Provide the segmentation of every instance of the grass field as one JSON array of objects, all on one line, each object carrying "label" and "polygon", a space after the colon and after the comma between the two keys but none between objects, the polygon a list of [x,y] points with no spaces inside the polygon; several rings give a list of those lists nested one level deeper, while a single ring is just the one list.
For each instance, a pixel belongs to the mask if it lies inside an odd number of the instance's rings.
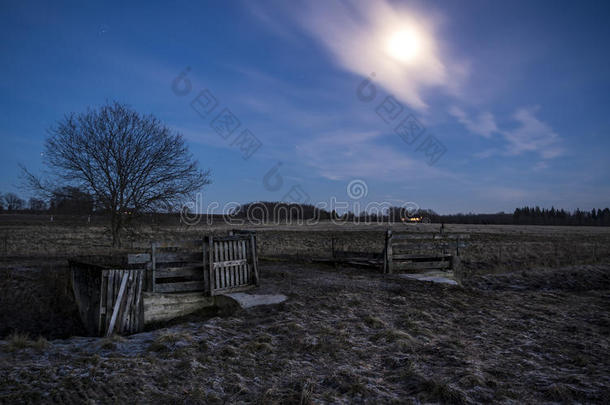
[{"label": "grass field", "polygon": [[[227,403],[345,403],[362,402],[379,403],[570,402],[609,403],[610,399],[610,361],[607,355],[610,337],[610,263],[607,256],[609,228],[450,226],[448,231],[470,233],[472,240],[469,269],[460,287],[406,280],[397,275],[383,275],[373,270],[308,264],[306,255],[323,255],[330,234],[343,239],[348,246],[376,248],[385,226],[340,228],[325,223],[314,228],[258,227],[261,248],[269,258],[299,249],[301,253],[291,260],[261,262],[261,293],[284,293],[290,298],[284,304],[248,309],[224,316],[196,314],[176,324],[127,337],[99,338],[83,337],[67,284],[62,250],[43,250],[30,257],[19,253],[20,245],[2,261],[0,287],[7,292],[0,299],[5,338],[0,341],[0,402],[82,402]],[[57,245],[80,239],[80,250],[93,249],[88,242],[96,230],[71,227],[71,235],[59,235]],[[139,234],[149,238],[190,236],[210,229],[173,229],[145,229]],[[28,234],[26,244],[44,241],[56,230],[36,225],[37,234],[23,224],[10,235]],[[516,251],[513,257],[497,254],[499,244]],[[432,225],[409,228],[412,232],[432,230]],[[551,252],[540,250],[551,245]]]}]

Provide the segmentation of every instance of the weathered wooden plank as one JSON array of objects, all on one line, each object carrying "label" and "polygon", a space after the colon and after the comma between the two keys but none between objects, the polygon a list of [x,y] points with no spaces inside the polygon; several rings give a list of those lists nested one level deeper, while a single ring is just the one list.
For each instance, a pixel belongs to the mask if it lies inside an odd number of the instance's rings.
[{"label": "weathered wooden plank", "polygon": [[114,307],[114,280],[115,272],[112,270],[107,270],[108,274],[108,280],[105,292],[101,292],[106,294],[106,316],[105,320],[104,329],[100,330],[100,334],[105,333],[108,329],[110,322],[112,311]]},{"label": "weathered wooden plank", "polygon": [[128,274],[128,285],[125,303],[119,314],[118,323],[119,321],[119,333],[130,333],[130,325],[131,317],[133,306],[133,302],[135,290],[134,275],[134,271],[127,271],[126,274]]},{"label": "weathered wooden plank", "polygon": [[[231,273],[232,273],[233,281],[232,285],[235,286],[235,285],[239,285],[239,278],[238,271],[240,264],[237,264],[233,266],[229,266]],[[232,246],[232,253],[233,251],[232,260],[235,261],[239,261],[239,253],[237,248],[238,246],[238,241],[233,241],[231,242]]]},{"label": "weathered wooden plank", "polygon": [[124,296],[122,300],[117,301],[119,305],[119,311],[116,322],[115,327],[115,331],[119,334],[123,334],[123,325],[127,311],[128,305],[127,301],[129,292],[130,282],[130,278],[131,272],[124,270],[120,270],[120,275],[122,279],[123,276],[127,276],[127,281],[124,293]]},{"label": "weathered wooden plank", "polygon": [[123,299],[128,278],[127,274],[123,274],[121,278],[121,283],[117,297],[114,306],[112,315],[108,329],[105,336],[110,336],[114,331],[115,326],[120,309]]},{"label": "weathered wooden plank", "polygon": [[170,292],[193,291],[203,291],[205,288],[205,283],[202,281],[185,281],[187,282],[165,283],[159,283],[156,285],[157,291],[163,293]]},{"label": "weathered wooden plank", "polygon": [[436,234],[430,233],[416,233],[418,234],[410,233],[394,233],[393,231],[392,235],[392,239],[395,240],[433,240]]},{"label": "weathered wooden plank", "polygon": [[[223,251],[222,257],[222,261],[228,261],[228,252],[227,241],[223,241],[221,242],[222,246],[222,253]],[[230,284],[228,276],[226,269],[221,267],[222,269],[223,278],[224,286],[228,287]]]},{"label": "weathered wooden plank", "polygon": [[419,243],[393,243],[391,248],[395,251],[405,252],[406,251],[438,250],[447,249],[455,249],[458,247],[466,247],[466,245],[460,242],[461,243],[455,242],[441,242]]},{"label": "weathered wooden plank", "polygon": [[97,325],[97,333],[100,334],[102,333],[104,327],[104,323],[106,316],[106,304],[107,294],[106,294],[108,279],[108,270],[104,270],[102,273],[100,288],[100,294],[99,313]]},{"label": "weathered wooden plank", "polygon": [[213,241],[213,237],[209,235],[206,251],[208,254],[207,270],[209,274],[209,281],[208,294],[211,295],[214,289],[214,285],[215,281],[214,276],[213,262],[214,260]]},{"label": "weathered wooden plank", "polygon": [[245,269],[247,265],[247,258],[245,254],[244,243],[244,241],[240,241],[238,242],[239,254],[239,259],[241,260],[245,260],[246,262],[239,266],[239,273],[240,285],[248,284],[247,283],[246,278]]},{"label": "weathered wooden plank", "polygon": [[451,267],[451,261],[436,261],[418,262],[398,261],[393,263],[394,270],[415,270],[428,269],[447,268]]},{"label": "weathered wooden plank", "polygon": [[[214,257],[211,264],[213,269],[213,262],[221,260],[220,259],[219,247],[220,243],[214,240],[214,242],[212,246],[214,247]],[[215,289],[221,288],[220,269],[214,269],[215,271]]]},{"label": "weathered wooden plank", "polygon": [[240,259],[238,260],[230,260],[221,262],[217,262],[213,263],[214,268],[234,268],[234,267],[242,265],[248,261],[245,259]]},{"label": "weathered wooden plank", "polygon": [[214,305],[214,298],[210,296],[206,296],[200,293],[167,294],[144,292],[142,296],[143,306],[142,312],[143,316],[142,320],[143,324],[147,323],[170,320]]},{"label": "weathered wooden plank", "polygon": [[135,286],[133,308],[132,314],[132,318],[131,333],[140,332],[139,325],[140,310],[139,307],[141,300],[141,291],[142,271],[139,270],[134,273],[135,277]]},{"label": "weathered wooden plank", "polygon": [[151,244],[151,291],[156,291],[156,268],[157,262],[156,247],[153,242],[153,244]]},{"label": "weathered wooden plank", "polygon": [[459,239],[463,240],[471,238],[469,234],[425,234],[393,233],[393,240],[443,240],[448,239],[450,240],[455,239]]},{"label": "weathered wooden plank", "polygon": [[444,254],[440,253],[431,255],[430,254],[426,255],[418,254],[412,254],[394,253],[393,256],[393,260],[419,259],[428,259],[432,257],[439,258],[439,260],[445,258],[449,258],[453,256],[452,254]]},{"label": "weathered wooden plank", "polygon": [[154,242],[157,249],[177,248],[181,248],[185,249],[189,248],[194,249],[198,249],[203,243],[203,239],[196,239],[194,240],[186,240],[168,241]]},{"label": "weathered wooden plank", "polygon": [[391,274],[393,271],[393,236],[392,232],[389,228],[386,233],[385,247],[384,264],[384,272]]},{"label": "weathered wooden plank", "polygon": [[256,249],[255,239],[253,234],[249,234],[250,240],[250,247],[252,251],[252,265],[253,281],[256,286],[259,286],[259,282],[258,261]]},{"label": "weathered wooden plank", "polygon": [[[233,242],[236,242],[234,241],[228,241],[227,244],[227,256],[228,262],[232,262],[233,260]],[[224,266],[227,273],[227,277],[229,280],[229,285],[232,286],[234,285],[235,281],[233,278],[233,271],[232,273],[233,268],[228,266]]]},{"label": "weathered wooden plank", "polygon": [[243,240],[247,240],[250,236],[250,234],[245,234],[243,235],[238,235],[226,236],[216,237],[215,240],[219,242],[234,241]]},{"label": "weathered wooden plank", "polygon": [[203,257],[202,264],[202,271],[203,279],[205,284],[206,292],[209,291],[210,285],[210,274],[207,269],[208,264],[207,245],[207,238],[204,243],[203,243],[201,247],[202,251],[202,259]]},{"label": "weathered wooden plank", "polygon": [[128,264],[143,264],[151,261],[151,255],[148,253],[139,253],[137,254],[128,254]]},{"label": "weathered wooden plank", "polygon": [[185,277],[203,279],[204,276],[203,271],[203,265],[189,265],[191,266],[173,267],[161,268],[157,268],[156,272],[156,276],[157,280],[166,278],[170,278]]},{"label": "weathered wooden plank", "polygon": [[202,252],[161,252],[157,251],[154,258],[156,264],[162,263],[183,262],[201,262],[203,259]]},{"label": "weathered wooden plank", "polygon": [[245,260],[245,263],[240,266],[240,284],[247,284],[246,272],[247,270],[247,258],[245,252],[246,248],[245,247],[245,241],[241,240],[243,241],[239,241],[240,260]]},{"label": "weathered wooden plank", "polygon": [[246,285],[242,285],[233,287],[228,287],[223,289],[217,290],[214,291],[214,295],[218,295],[237,292],[247,291],[252,289],[256,287],[254,284],[250,284]]}]

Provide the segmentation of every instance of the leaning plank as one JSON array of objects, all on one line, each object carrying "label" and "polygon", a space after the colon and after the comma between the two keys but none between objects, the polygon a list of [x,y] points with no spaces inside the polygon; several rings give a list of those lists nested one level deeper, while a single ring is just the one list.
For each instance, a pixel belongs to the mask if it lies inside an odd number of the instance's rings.
[{"label": "leaning plank", "polygon": [[123,274],[120,288],[115,302],[113,311],[109,327],[106,336],[112,335],[120,308],[125,291],[125,289],[127,282],[128,276],[127,274]]},{"label": "leaning plank", "polygon": [[156,291],[161,293],[170,292],[195,291],[203,291],[205,288],[205,283],[202,281],[186,281],[188,282],[166,283],[160,283],[156,284]]},{"label": "leaning plank", "polygon": [[130,333],[130,322],[132,317],[131,315],[133,307],[133,301],[135,290],[134,272],[128,270],[128,284],[127,293],[126,297],[125,304],[121,310],[120,314],[124,314],[118,318],[119,322],[119,333]]}]

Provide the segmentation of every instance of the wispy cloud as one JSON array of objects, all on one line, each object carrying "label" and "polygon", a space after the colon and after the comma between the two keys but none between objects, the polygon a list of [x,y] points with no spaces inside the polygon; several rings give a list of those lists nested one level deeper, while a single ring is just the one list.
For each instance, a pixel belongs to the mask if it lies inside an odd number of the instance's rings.
[{"label": "wispy cloud", "polygon": [[[483,158],[499,154],[510,155],[520,155],[527,152],[538,153],[542,159],[550,159],[560,156],[564,151],[561,145],[561,138],[549,125],[536,117],[537,107],[529,108],[523,107],[516,110],[511,118],[518,124],[513,129],[502,129],[497,126],[495,116],[487,111],[482,113],[475,119],[471,119],[460,107],[452,106],[449,111],[462,125],[472,133],[489,138],[498,133],[506,142],[505,149],[492,148],[476,154],[475,156]],[[536,168],[543,168],[540,164]]]},{"label": "wispy cloud", "polygon": [[296,146],[297,155],[305,165],[311,167],[322,177],[332,180],[342,180],[357,177],[390,182],[416,178],[422,179],[448,177],[448,174],[437,168],[428,166],[424,161],[409,157],[403,152],[383,143],[383,138],[389,136],[378,132],[352,132],[337,131],[326,133],[300,144]]},{"label": "wispy cloud", "polygon": [[449,111],[451,115],[452,115],[471,132],[485,137],[490,138],[494,132],[498,132],[498,128],[496,124],[494,116],[488,112],[483,112],[475,119],[470,119],[463,110],[456,106],[452,106]]},{"label": "wispy cloud", "polygon": [[540,154],[542,158],[548,159],[557,157],[564,152],[559,145],[559,135],[547,124],[536,118],[534,114],[538,108],[520,108],[514,113],[513,117],[519,124],[517,128],[502,132],[505,138],[510,144],[508,152],[514,155],[520,154],[524,152],[536,152]]}]

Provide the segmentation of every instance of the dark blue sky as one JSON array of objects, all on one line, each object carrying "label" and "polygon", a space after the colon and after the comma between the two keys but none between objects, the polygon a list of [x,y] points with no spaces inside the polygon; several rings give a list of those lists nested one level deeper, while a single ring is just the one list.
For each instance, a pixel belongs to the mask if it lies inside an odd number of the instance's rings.
[{"label": "dark blue sky", "polygon": [[[290,199],[289,193],[309,196],[310,202],[348,199],[345,188],[351,180],[365,181],[369,192],[359,203],[411,201],[442,213],[471,211],[493,212],[525,205],[586,209],[610,205],[610,35],[608,2],[513,1],[357,2],[208,2],[165,4],[116,2],[67,3],[5,2],[0,6],[1,47],[0,192],[18,191],[18,162],[38,172],[46,129],[68,112],[80,112],[111,99],[127,103],[139,111],[153,114],[184,135],[201,166],[213,170],[214,184],[206,189],[203,203]],[[210,122],[227,107],[241,124],[226,140],[216,132]],[[205,88],[219,102],[205,119],[190,104]],[[374,72],[375,98],[364,102],[356,91],[364,78]],[[192,91],[180,96],[172,90],[172,81],[187,68]],[[243,131],[248,129],[263,145],[246,160]],[[425,131],[410,129],[403,140],[394,130],[407,117],[413,117]],[[265,175],[279,163],[282,184],[264,182]]]}]

